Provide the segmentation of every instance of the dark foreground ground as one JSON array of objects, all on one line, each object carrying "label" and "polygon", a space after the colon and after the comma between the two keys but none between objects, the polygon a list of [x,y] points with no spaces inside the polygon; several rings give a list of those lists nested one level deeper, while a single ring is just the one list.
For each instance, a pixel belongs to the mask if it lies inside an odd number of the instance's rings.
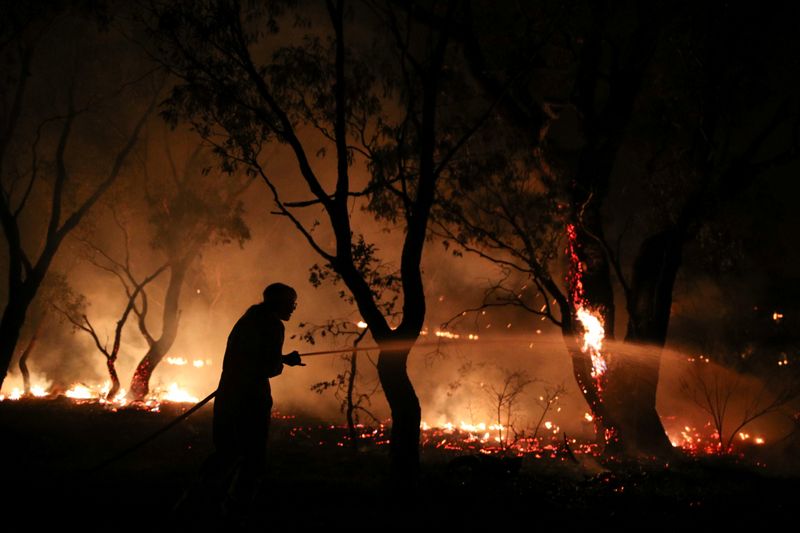
[{"label": "dark foreground ground", "polygon": [[185,516],[170,511],[187,488],[197,484],[197,470],[210,452],[211,409],[206,408],[150,445],[96,473],[88,470],[165,424],[182,411],[176,407],[164,407],[159,414],[136,411],[109,412],[96,405],[77,406],[64,399],[0,403],[0,456],[2,460],[1,531],[43,531],[55,528],[82,531],[247,531],[317,529],[437,531],[554,527],[566,532],[582,527],[631,525],[640,530],[670,530],[701,527],[766,528],[785,518],[793,525],[800,519],[800,479],[725,459],[683,459],[666,464],[616,464],[610,473],[567,460],[523,458],[517,470],[501,460],[457,459],[458,452],[423,451],[422,475],[417,487],[400,496],[387,483],[388,460],[386,446],[371,446],[358,454],[336,444],[335,439],[319,444],[324,431],[291,436],[299,421],[275,419],[271,437],[270,472],[266,489],[241,527],[220,520],[212,507],[203,503]]}]

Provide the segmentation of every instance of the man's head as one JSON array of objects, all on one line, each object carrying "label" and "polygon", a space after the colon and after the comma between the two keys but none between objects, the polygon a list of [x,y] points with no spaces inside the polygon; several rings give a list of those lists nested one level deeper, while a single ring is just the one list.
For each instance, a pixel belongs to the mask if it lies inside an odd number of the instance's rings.
[{"label": "man's head", "polygon": [[273,283],[265,288],[263,292],[263,300],[269,309],[276,313],[279,318],[284,321],[289,320],[293,312],[296,307],[297,295],[296,291],[290,286],[280,283]]}]

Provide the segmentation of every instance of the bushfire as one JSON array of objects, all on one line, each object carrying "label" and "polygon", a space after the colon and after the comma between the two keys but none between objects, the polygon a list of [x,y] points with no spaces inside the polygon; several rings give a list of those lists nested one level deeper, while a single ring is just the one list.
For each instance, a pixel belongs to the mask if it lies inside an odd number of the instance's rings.
[{"label": "bushfire", "polygon": [[[520,430],[496,423],[439,420],[435,425],[422,421],[420,428],[420,443],[423,450],[439,450],[457,453],[499,454],[531,457],[537,459],[564,459],[582,454],[599,455],[602,447],[589,439],[572,437],[563,432],[561,424],[554,419],[541,421],[541,426],[535,430]],[[199,401],[195,395],[177,383],[158,389],[144,402],[133,404],[125,399],[125,390],[120,390],[114,399],[105,398],[111,386],[108,382],[97,385],[75,383],[68,389],[59,393],[41,385],[31,386],[30,400],[51,399],[61,396],[68,398],[76,405],[101,404],[113,411],[123,408],[136,408],[158,413],[163,402],[190,404]],[[665,417],[664,423],[672,445],[691,455],[718,455],[722,453],[737,453],[736,449],[722,450],[711,423],[698,427],[682,423],[675,417]],[[314,426],[298,425],[289,430],[292,438],[321,445],[349,446],[349,431],[345,425],[320,425]],[[381,446],[389,443],[389,421],[371,426],[357,425],[358,445]],[[741,431],[736,438],[737,444],[761,446],[767,442],[764,436]],[[20,387],[13,387],[10,393],[0,395],[0,401],[18,401],[26,397]],[[272,417],[296,422],[297,417],[275,412]],[[583,414],[582,423],[593,424],[594,416],[588,412]]]},{"label": "bushfire", "polygon": [[94,384],[74,383],[68,389],[61,391],[53,389],[48,385],[34,385],[30,387],[30,394],[26,395],[23,388],[16,386],[12,387],[9,394],[0,394],[0,401],[17,401],[27,397],[31,398],[48,399],[64,396],[77,404],[90,403],[98,403],[103,404],[114,410],[121,407],[135,407],[157,412],[162,402],[183,403],[195,403],[200,400],[179,384],[174,382],[163,388],[155,388],[147,399],[143,402],[132,402],[126,399],[126,389],[120,389],[113,398],[108,398],[108,394],[111,388],[111,383],[107,381],[101,384]]}]

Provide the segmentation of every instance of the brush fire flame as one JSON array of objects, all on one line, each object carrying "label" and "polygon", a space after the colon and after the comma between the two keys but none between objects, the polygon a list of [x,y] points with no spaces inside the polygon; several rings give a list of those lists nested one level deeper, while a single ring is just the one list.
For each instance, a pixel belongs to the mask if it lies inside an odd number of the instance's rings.
[{"label": "brush fire flame", "polygon": [[[44,385],[39,384],[31,386],[28,398],[52,399],[61,395],[79,404],[84,403],[98,403],[105,404],[113,409],[132,404],[126,397],[126,389],[120,389],[113,398],[108,398],[108,394],[111,389],[111,383],[107,381],[102,384],[89,385],[82,383],[75,383],[68,389],[61,394],[51,390],[50,384]],[[193,394],[174,381],[164,388],[156,388],[143,404],[150,410],[157,410],[159,404],[163,402],[182,403],[196,403],[200,400]],[[16,401],[26,397],[22,388],[14,386],[9,394],[0,394],[0,401]]]},{"label": "brush fire flame", "polygon": [[596,379],[600,378],[607,370],[607,364],[602,354],[603,341],[605,333],[602,321],[600,318],[583,307],[579,307],[576,313],[577,317],[584,329],[582,351],[590,355],[592,362],[592,377]]},{"label": "brush fire flame", "polygon": [[601,388],[600,378],[604,375],[607,369],[607,361],[602,353],[603,341],[605,335],[604,324],[600,313],[591,309],[585,298],[583,282],[582,278],[585,268],[578,255],[577,248],[577,238],[576,227],[570,223],[567,227],[568,243],[567,253],[570,265],[569,286],[576,317],[584,329],[582,351],[591,357],[592,365],[592,377],[598,381],[598,388]]}]

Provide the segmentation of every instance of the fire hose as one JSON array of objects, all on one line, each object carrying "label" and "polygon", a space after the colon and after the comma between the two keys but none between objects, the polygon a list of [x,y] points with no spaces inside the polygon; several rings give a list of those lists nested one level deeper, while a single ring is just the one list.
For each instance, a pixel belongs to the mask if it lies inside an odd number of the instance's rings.
[{"label": "fire hose", "polygon": [[[124,450],[89,470],[90,473],[98,472],[113,463],[134,452],[168,431],[199,410],[216,396],[217,389],[186,411],[156,431],[134,445]],[[366,351],[385,350],[394,348],[398,349],[408,349],[414,346],[418,347],[425,346],[435,346],[439,343],[435,341],[433,342],[399,343],[395,345],[389,344],[385,344],[381,347],[375,346],[357,346],[341,349],[309,352],[300,354],[301,357],[343,354]]]},{"label": "fire hose", "polygon": [[[120,452],[89,470],[91,474],[102,470],[111,464],[123,458],[146,445],[171,429],[186,419],[199,410],[216,396],[218,390],[216,389],[185,412],[134,445]],[[352,347],[344,349],[330,350],[310,352],[300,354],[301,357],[331,355],[374,350],[380,349],[376,346],[368,346],[366,347]]]}]

